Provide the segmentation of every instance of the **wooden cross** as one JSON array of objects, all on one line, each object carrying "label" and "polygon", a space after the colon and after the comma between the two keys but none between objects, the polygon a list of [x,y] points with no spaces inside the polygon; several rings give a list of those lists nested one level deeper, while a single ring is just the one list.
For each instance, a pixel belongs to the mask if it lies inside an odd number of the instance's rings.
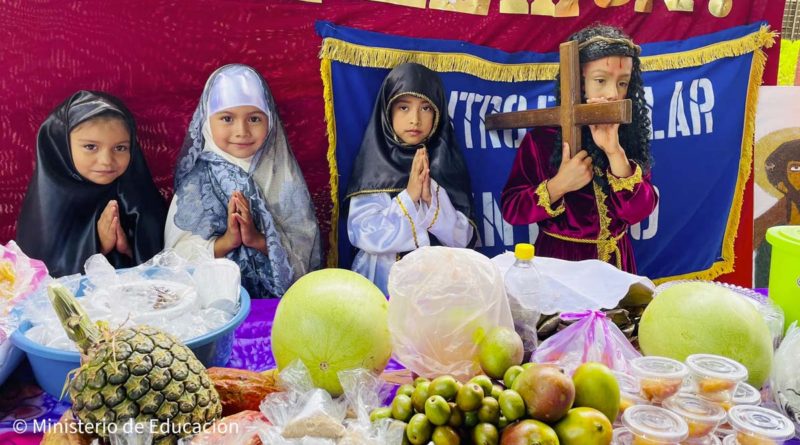
[{"label": "wooden cross", "polygon": [[486,117],[486,128],[490,130],[544,126],[562,126],[562,140],[568,143],[572,157],[581,149],[581,126],[585,125],[618,123],[627,124],[632,121],[632,103],[630,99],[594,104],[582,104],[581,77],[578,41],[571,41],[560,44],[560,87],[561,105],[556,107],[515,112],[497,113]]}]

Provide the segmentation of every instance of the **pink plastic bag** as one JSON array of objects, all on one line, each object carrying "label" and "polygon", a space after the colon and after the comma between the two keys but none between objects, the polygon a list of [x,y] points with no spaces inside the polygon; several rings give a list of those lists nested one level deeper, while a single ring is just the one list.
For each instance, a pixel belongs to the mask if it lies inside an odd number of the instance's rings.
[{"label": "pink plastic bag", "polygon": [[563,320],[576,322],[544,341],[534,353],[531,361],[539,363],[556,363],[571,375],[577,367],[586,362],[601,362],[613,370],[630,374],[629,363],[632,359],[642,356],[631,344],[619,329],[602,311],[588,310],[580,312],[566,312],[559,315]]},{"label": "pink plastic bag", "polygon": [[37,288],[39,284],[47,275],[47,269],[43,262],[26,256],[14,241],[10,241],[4,246],[0,245],[0,316],[4,315],[17,303]]}]

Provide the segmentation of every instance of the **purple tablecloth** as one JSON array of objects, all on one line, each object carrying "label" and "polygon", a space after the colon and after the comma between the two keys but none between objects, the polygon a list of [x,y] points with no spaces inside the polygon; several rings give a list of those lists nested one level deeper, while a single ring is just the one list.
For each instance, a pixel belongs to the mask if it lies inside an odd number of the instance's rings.
[{"label": "purple tablecloth", "polygon": [[[28,364],[24,362],[11,378],[0,389],[0,445],[12,444],[17,445],[37,444],[41,439],[41,434],[19,434],[12,431],[13,422],[18,419],[26,420],[26,429],[30,432],[34,431],[34,421],[41,422],[45,420],[55,422],[70,405],[57,400],[40,390],[33,380],[32,373]],[[276,367],[272,354],[270,338],[272,323],[279,300],[252,300],[251,313],[236,331],[233,349],[228,367],[260,371]],[[392,360],[387,369],[402,369],[401,365]],[[796,439],[785,443],[789,445],[800,445],[800,440]]]},{"label": "purple tablecloth", "polygon": [[[227,367],[260,371],[276,368],[276,364],[271,351],[271,335],[272,323],[279,300],[275,299],[260,300],[252,300],[251,312],[244,322],[236,331],[233,350]],[[388,365],[387,370],[403,369],[404,368],[392,359]]]}]

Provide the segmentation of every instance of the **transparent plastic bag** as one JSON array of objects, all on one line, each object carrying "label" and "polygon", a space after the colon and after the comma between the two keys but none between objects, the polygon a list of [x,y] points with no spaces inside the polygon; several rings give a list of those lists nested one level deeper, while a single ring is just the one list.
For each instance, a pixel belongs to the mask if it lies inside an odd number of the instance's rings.
[{"label": "transparent plastic bag", "polygon": [[770,380],[770,386],[773,398],[782,413],[792,420],[796,428],[800,431],[800,374],[798,370],[800,366],[800,328],[795,320],[789,327],[782,342],[775,353]]},{"label": "transparent plastic bag", "polygon": [[[572,312],[588,310],[611,309],[617,306],[623,298],[632,293],[650,297],[655,289],[654,283],[646,277],[635,275],[618,269],[612,265],[598,260],[570,261],[553,258],[535,256],[532,261],[542,278],[541,286],[549,296],[547,307],[535,307],[544,315],[565,312]],[[506,252],[491,259],[504,275],[516,261],[513,252]]]},{"label": "transparent plastic bag", "polygon": [[[95,321],[106,321],[113,330],[120,326],[148,325],[172,334],[185,342],[206,334],[228,323],[239,310],[239,292],[240,276],[238,267],[212,259],[207,263],[191,264],[169,249],[158,254],[144,264],[132,268],[116,270],[103,255],[94,255],[85,262],[86,275],[72,275],[56,280],[77,295],[90,318]],[[32,327],[25,333],[28,338],[45,346],[63,350],[75,350],[74,344],[68,339],[55,314],[43,286],[26,303],[23,317],[31,321]],[[194,276],[206,278],[207,273],[213,275],[215,286],[211,287],[205,280],[196,281]]]},{"label": "transparent plastic bag", "polygon": [[249,410],[237,413],[218,420],[212,425],[206,428],[203,432],[192,437],[179,440],[177,445],[251,445],[262,444],[259,433],[263,431],[268,427],[268,423],[261,412]]},{"label": "transparent plastic bag", "polygon": [[151,424],[147,423],[135,423],[134,419],[129,419],[126,423],[116,425],[109,436],[109,441],[111,445],[151,445],[153,442],[153,433]]},{"label": "transparent plastic bag", "polygon": [[629,361],[641,356],[614,323],[606,317],[604,312],[593,310],[579,312],[563,313],[559,316],[566,321],[578,320],[576,322],[541,343],[533,355],[532,361],[539,363],[556,363],[571,375],[577,367],[586,362],[599,362],[604,364],[614,371],[630,374]]},{"label": "transparent plastic bag", "polygon": [[[401,445],[405,428],[390,422],[370,423],[369,414],[373,408],[379,407],[389,390],[387,385],[378,377],[366,370],[360,369],[340,372],[338,376],[344,389],[344,395],[334,400],[327,391],[313,387],[308,370],[300,360],[292,363],[279,374],[279,382],[285,391],[268,395],[261,404],[261,412],[272,425],[259,429],[259,436],[264,444],[279,445]],[[351,418],[346,418],[348,413],[352,413]]]},{"label": "transparent plastic bag", "polygon": [[413,373],[427,377],[449,374],[463,381],[481,372],[477,357],[477,341],[493,328],[500,326],[513,330],[514,326],[504,285],[503,275],[490,259],[473,250],[443,247],[421,247],[394,264],[390,271],[388,285],[390,297],[388,316],[394,357]]}]

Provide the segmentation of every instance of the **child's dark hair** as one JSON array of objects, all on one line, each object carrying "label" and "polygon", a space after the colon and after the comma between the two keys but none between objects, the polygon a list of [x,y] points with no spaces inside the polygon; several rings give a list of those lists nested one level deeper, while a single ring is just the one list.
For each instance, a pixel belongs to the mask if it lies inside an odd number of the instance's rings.
[{"label": "child's dark hair", "polygon": [[800,161],[800,139],[795,139],[783,143],[779,146],[769,155],[765,161],[765,167],[767,178],[772,185],[776,187],[782,182],[788,189],[789,183],[787,175],[786,166],[790,160],[796,160]]},{"label": "child's dark hair", "polygon": [[[570,36],[569,40],[578,40],[580,64],[611,56],[624,56],[632,58],[632,72],[628,87],[626,99],[632,99],[632,123],[619,126],[619,140],[629,160],[635,161],[645,171],[649,171],[653,163],[650,151],[650,120],[645,99],[639,54],[639,48],[621,29],[601,24],[596,24],[581,30]],[[593,141],[589,127],[585,125],[582,129],[582,139],[584,147],[592,158],[593,165],[605,172],[609,166],[608,160],[604,153]],[[560,165],[562,156],[562,136],[559,130],[550,162],[556,167]],[[557,76],[555,84],[556,103],[560,105],[560,77]],[[595,179],[605,190],[608,186],[605,175],[595,175]]]}]

